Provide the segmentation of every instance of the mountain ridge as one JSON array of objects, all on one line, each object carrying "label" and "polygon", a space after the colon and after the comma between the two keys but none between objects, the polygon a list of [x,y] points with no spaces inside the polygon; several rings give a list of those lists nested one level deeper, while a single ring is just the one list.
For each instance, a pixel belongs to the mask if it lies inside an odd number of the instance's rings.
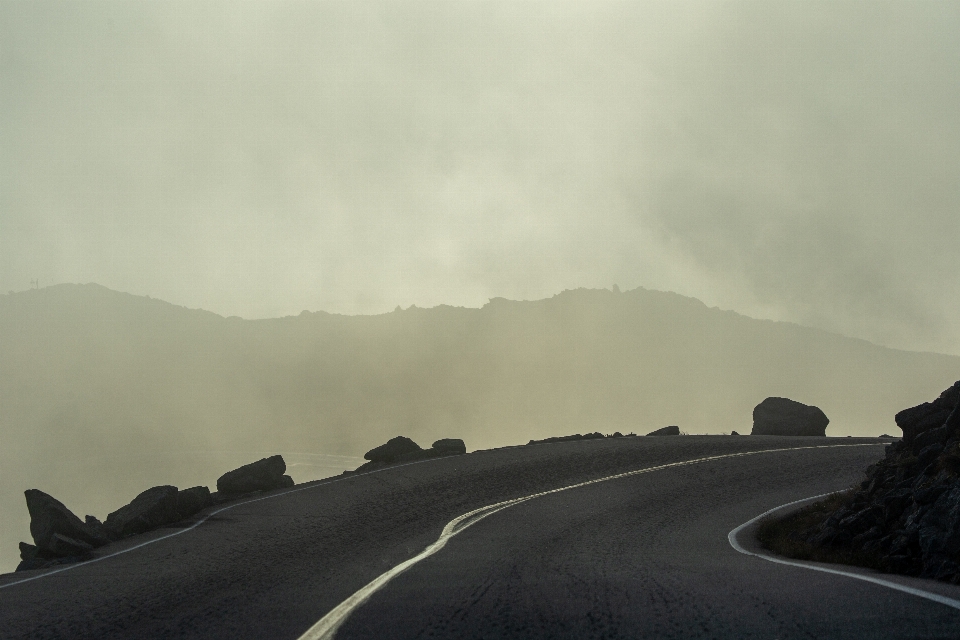
[{"label": "mountain ridge", "polygon": [[750,432],[752,408],[767,396],[783,396],[820,407],[831,420],[826,434],[869,436],[897,432],[892,415],[960,379],[960,357],[898,350],[791,323],[754,319],[670,292],[573,289],[535,302],[492,299],[480,309],[442,305],[359,317],[318,312],[248,321],[91,285],[58,285],[0,297],[0,456],[5,481],[0,486],[0,556],[25,537],[28,522],[22,491],[37,487],[79,512],[107,514],[153,484],[208,485],[230,467],[223,451],[294,451],[357,456],[399,434],[427,444],[443,437],[463,438],[470,450],[520,444],[533,439],[587,432],[646,433],[670,424],[690,433]]}]

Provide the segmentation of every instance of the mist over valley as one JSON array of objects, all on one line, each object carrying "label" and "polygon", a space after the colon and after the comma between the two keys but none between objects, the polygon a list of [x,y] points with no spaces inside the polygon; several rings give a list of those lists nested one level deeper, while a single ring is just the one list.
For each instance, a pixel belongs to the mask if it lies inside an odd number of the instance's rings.
[{"label": "mist over valley", "polygon": [[750,433],[752,409],[766,396],[782,396],[819,406],[829,417],[828,436],[900,435],[892,415],[955,381],[960,357],[903,351],[789,323],[756,320],[672,293],[648,290],[577,289],[532,302],[494,298],[480,309],[459,307],[410,308],[368,317],[313,312],[267,320],[244,320],[114,291],[95,284],[65,284],[0,296],[0,434],[3,438],[0,561],[6,571],[16,565],[16,542],[29,537],[23,490],[37,487],[57,497],[74,511],[103,517],[151,485],[211,485],[224,471],[271,453],[283,453],[298,484],[359,466],[363,452],[401,433],[425,446],[445,436],[465,439],[469,450],[524,444],[529,440],[588,431],[644,433],[671,423],[692,434]]}]

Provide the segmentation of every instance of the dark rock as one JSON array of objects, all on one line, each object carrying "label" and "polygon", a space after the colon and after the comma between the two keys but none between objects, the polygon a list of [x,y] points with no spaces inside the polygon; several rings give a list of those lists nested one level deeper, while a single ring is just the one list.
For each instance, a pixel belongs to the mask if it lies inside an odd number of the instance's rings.
[{"label": "dark rock", "polygon": [[388,467],[392,463],[375,461],[371,461],[362,465],[353,471],[353,473],[365,473],[371,471]]},{"label": "dark rock", "polygon": [[736,431],[735,430],[731,432],[731,435],[736,436],[741,435]]},{"label": "dark rock", "polygon": [[31,517],[30,530],[36,544],[41,550],[52,551],[51,544],[54,536],[58,534],[94,547],[102,546],[110,541],[99,531],[87,525],[61,503],[44,492],[34,489],[25,491],[28,510]]},{"label": "dark rock", "polygon": [[905,409],[897,413],[894,418],[895,422],[903,431],[905,435],[914,431],[914,427],[922,420],[944,409],[929,402],[925,402],[919,405]]},{"label": "dark rock", "polygon": [[394,462],[398,460],[400,456],[406,453],[423,450],[422,448],[409,438],[402,436],[398,436],[391,439],[386,443],[375,448],[369,451],[364,455],[364,459],[374,462]]},{"label": "dark rock", "polygon": [[921,577],[929,571],[929,577],[937,580],[944,581],[955,582],[954,578],[960,573],[960,566],[955,562],[948,559],[943,559],[938,562],[928,565],[925,561],[923,571]]},{"label": "dark rock", "polygon": [[[949,389],[945,391],[933,402],[921,404],[902,411],[896,414],[895,419],[896,424],[902,429],[904,442],[910,444],[916,436],[932,428],[937,428],[944,425],[950,417],[957,405],[957,401],[960,397],[960,380]],[[952,422],[957,422],[955,418]]]},{"label": "dark rock", "polygon": [[897,413],[896,421],[904,432],[904,438],[885,447],[885,457],[867,469],[866,478],[847,502],[825,518],[815,535],[805,537],[808,544],[853,549],[869,555],[886,571],[926,577],[960,584],[960,440],[960,381],[933,401]]},{"label": "dark rock", "polygon": [[29,560],[37,557],[39,550],[37,546],[23,542],[19,543],[20,556],[21,560]]},{"label": "dark rock", "polygon": [[868,529],[881,523],[883,516],[883,509],[878,507],[871,506],[863,509],[841,520],[838,525],[838,530],[848,532],[852,537]]},{"label": "dark rock", "polygon": [[93,549],[92,545],[82,541],[67,537],[57,533],[52,536],[48,548],[54,554],[61,557],[74,556],[86,556]]},{"label": "dark rock", "polygon": [[825,526],[820,532],[808,540],[814,546],[826,547],[832,544],[837,535],[838,531],[834,526]]},{"label": "dark rock", "polygon": [[916,575],[919,571],[919,562],[907,555],[899,555],[891,554],[881,559],[881,567],[885,572],[910,575]]},{"label": "dark rock", "polygon": [[550,437],[544,439],[538,440],[531,439],[527,445],[550,443],[568,442],[577,441],[597,439],[602,439],[606,436],[598,432],[583,434],[575,434],[566,436]]},{"label": "dark rock", "polygon": [[909,489],[902,489],[890,493],[883,497],[881,501],[883,508],[883,521],[888,522],[896,521],[912,501],[913,497],[913,492]]},{"label": "dark rock", "polygon": [[25,559],[21,561],[15,569],[16,572],[45,568],[48,564],[49,560],[36,557],[35,558]]},{"label": "dark rock", "polygon": [[941,407],[953,409],[960,404],[960,381],[957,381],[949,388],[942,392],[934,403]]},{"label": "dark rock", "polygon": [[878,526],[874,526],[866,531],[853,537],[851,541],[851,546],[855,549],[862,549],[867,543],[874,542],[878,543],[884,531]]},{"label": "dark rock", "polygon": [[217,481],[217,488],[220,493],[229,494],[240,494],[277,489],[284,486],[283,476],[286,470],[286,465],[281,455],[275,455],[243,466],[222,475]]},{"label": "dark rock", "polygon": [[753,429],[750,435],[809,436],[825,436],[825,430],[830,420],[818,407],[806,405],[786,398],[769,397],[756,406],[753,412]]},{"label": "dark rock", "polygon": [[227,494],[219,492],[211,492],[211,502],[215,505],[223,504],[224,503],[239,499],[243,494]]},{"label": "dark rock", "polygon": [[677,436],[681,433],[678,426],[668,426],[656,430],[646,434],[648,436]]},{"label": "dark rock", "polygon": [[943,445],[949,436],[949,428],[945,425],[936,428],[930,429],[916,435],[911,444],[912,450],[918,452],[932,445],[940,445],[941,449]]},{"label": "dark rock", "polygon": [[[433,443],[432,448],[433,449],[445,455],[449,455],[466,454],[466,448],[463,439],[457,439],[447,438],[445,439],[440,439]],[[619,437],[623,434],[615,433],[614,437]]]},{"label": "dark rock", "polygon": [[918,463],[921,467],[925,467],[934,461],[940,454],[943,450],[943,444],[935,443],[921,449],[917,457],[918,459]]},{"label": "dark rock", "polygon": [[942,493],[949,488],[945,485],[935,485],[918,489],[914,493],[914,499],[916,503],[924,505],[935,502]]},{"label": "dark rock", "polygon": [[396,462],[411,462],[438,457],[442,454],[434,449],[420,449],[413,451],[409,451],[398,456],[393,460]]},{"label": "dark rock", "polygon": [[109,514],[104,524],[105,528],[116,537],[124,537],[145,532],[166,524],[178,521],[180,517],[178,511],[178,491],[177,487],[166,485],[151,488],[138,495],[132,502]]},{"label": "dark rock", "polygon": [[205,508],[213,505],[213,501],[210,490],[205,486],[197,486],[191,488],[180,490],[177,494],[177,512],[180,519],[189,518]]},{"label": "dark rock", "polygon": [[111,541],[114,539],[101,521],[92,515],[85,515],[85,523],[90,531],[94,532],[100,539]]},{"label": "dark rock", "polygon": [[295,486],[295,483],[291,476],[287,475],[284,475],[281,477],[280,488],[289,488]]}]

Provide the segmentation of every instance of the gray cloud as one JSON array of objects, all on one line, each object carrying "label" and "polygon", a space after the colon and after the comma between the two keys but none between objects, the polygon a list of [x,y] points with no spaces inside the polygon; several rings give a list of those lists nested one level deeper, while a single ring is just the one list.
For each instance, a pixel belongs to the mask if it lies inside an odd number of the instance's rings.
[{"label": "gray cloud", "polygon": [[794,320],[893,345],[960,353],[956,290],[960,150],[958,9],[950,3],[488,3],[40,3],[0,2],[0,290],[21,289],[38,276],[42,282],[89,281],[228,314],[262,317],[319,309],[359,314],[443,303],[479,306],[489,297],[538,298],[575,286],[646,286],[673,290],[753,315]]}]

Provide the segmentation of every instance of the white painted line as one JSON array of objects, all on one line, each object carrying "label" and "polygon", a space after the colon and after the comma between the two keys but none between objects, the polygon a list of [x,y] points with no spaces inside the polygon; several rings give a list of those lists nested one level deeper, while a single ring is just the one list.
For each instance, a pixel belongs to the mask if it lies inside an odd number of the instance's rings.
[{"label": "white painted line", "polygon": [[714,460],[767,453],[839,447],[874,446],[881,443],[863,443],[865,444],[823,445],[762,450],[712,456],[661,465],[622,473],[582,482],[485,506],[459,516],[447,524],[436,541],[415,557],[411,558],[382,574],[360,589],[329,612],[302,635],[297,640],[332,640],[339,628],[354,610],[365,602],[376,592],[384,587],[391,580],[409,568],[441,550],[451,538],[490,515],[502,510],[536,498],[594,484],[670,468],[691,465]]},{"label": "white painted line", "polygon": [[208,514],[189,527],[168,534],[110,554],[84,561],[65,565],[60,568],[12,582],[0,585],[0,590],[70,570],[81,566],[85,566],[124,554],[169,538],[184,534],[196,528],[215,515],[243,505],[284,496],[302,491],[310,490],[322,486],[345,480],[430,461],[443,458],[432,458],[392,466],[359,474],[313,481],[317,483],[265,496],[231,504]]},{"label": "white painted line", "polygon": [[742,531],[769,515],[792,506],[814,501],[832,494],[828,493],[787,503],[769,510],[741,525],[732,530],[728,535],[728,540],[731,546],[740,553],[760,558],[775,563],[837,575],[861,580],[923,598],[960,610],[960,600],[953,599],[939,594],[901,584],[866,573],[860,573],[831,568],[798,560],[789,560],[774,556],[748,550],[741,546],[737,538]]}]

